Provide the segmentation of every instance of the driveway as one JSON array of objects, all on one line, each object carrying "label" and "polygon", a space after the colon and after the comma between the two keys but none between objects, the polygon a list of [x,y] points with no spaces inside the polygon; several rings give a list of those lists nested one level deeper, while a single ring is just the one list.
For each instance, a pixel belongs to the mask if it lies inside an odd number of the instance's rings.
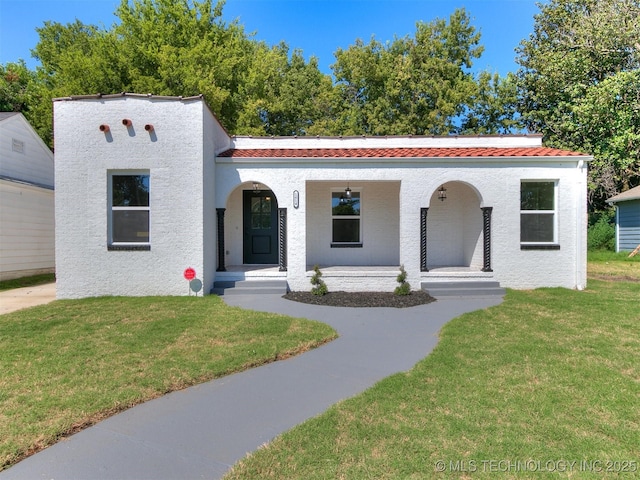
[{"label": "driveway", "polygon": [[76,434],[0,473],[0,480],[17,479],[157,479],[220,479],[234,463],[284,431],[322,412],[334,403],[359,393],[391,374],[409,369],[428,354],[437,343],[439,330],[447,321],[466,312],[501,304],[501,297],[443,299],[430,304],[406,309],[321,307],[292,302],[275,295],[237,296],[224,296],[226,303],[256,310],[275,312],[323,321],[337,330],[340,336],[337,340],[299,356],[226,377],[170,394],[135,407]]},{"label": "driveway", "polygon": [[0,314],[9,313],[24,308],[48,303],[56,299],[56,293],[55,282],[41,285],[29,287],[25,287],[7,290],[0,292]]}]

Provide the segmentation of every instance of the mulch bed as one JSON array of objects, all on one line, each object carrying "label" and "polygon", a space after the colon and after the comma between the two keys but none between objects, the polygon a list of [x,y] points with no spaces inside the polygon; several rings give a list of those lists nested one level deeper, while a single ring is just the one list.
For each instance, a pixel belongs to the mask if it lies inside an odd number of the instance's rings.
[{"label": "mulch bed", "polygon": [[290,300],[308,304],[329,306],[348,307],[381,307],[404,308],[427,304],[436,300],[424,291],[415,291],[408,295],[396,295],[390,292],[346,292],[338,291],[336,292],[330,292],[322,296],[315,295],[310,292],[290,292],[284,295],[283,298]]}]

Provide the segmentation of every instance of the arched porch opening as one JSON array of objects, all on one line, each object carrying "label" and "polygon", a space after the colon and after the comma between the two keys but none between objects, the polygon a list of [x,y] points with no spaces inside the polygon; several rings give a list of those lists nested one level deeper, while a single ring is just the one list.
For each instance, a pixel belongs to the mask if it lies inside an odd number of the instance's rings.
[{"label": "arched porch opening", "polygon": [[474,271],[482,271],[484,264],[483,239],[483,220],[482,199],[476,189],[467,183],[456,181],[450,181],[441,186],[445,191],[444,195],[436,189],[431,196],[426,217],[426,265],[428,270],[444,268],[462,268]]},{"label": "arched porch opening", "polygon": [[269,186],[257,181],[245,181],[234,188],[228,196],[225,208],[217,208],[218,222],[218,271],[241,270],[248,266],[279,266],[286,269],[286,249],[281,247],[286,240],[286,209],[278,209],[278,199]]}]

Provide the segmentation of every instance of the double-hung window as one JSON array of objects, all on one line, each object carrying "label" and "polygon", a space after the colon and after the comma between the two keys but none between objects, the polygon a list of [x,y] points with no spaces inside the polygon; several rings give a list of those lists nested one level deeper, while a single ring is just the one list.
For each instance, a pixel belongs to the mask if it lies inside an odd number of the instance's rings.
[{"label": "double-hung window", "polygon": [[362,247],[361,230],[361,191],[349,191],[349,195],[344,191],[338,191],[332,192],[331,202],[332,214],[332,247]]},{"label": "double-hung window", "polygon": [[557,181],[522,180],[521,186],[520,229],[520,240],[523,247],[549,246],[557,244]]},{"label": "double-hung window", "polygon": [[148,171],[142,172],[113,172],[109,174],[108,180],[109,222],[109,245],[116,247],[120,246],[129,247],[149,246],[150,204],[149,200],[150,186],[150,176]]}]

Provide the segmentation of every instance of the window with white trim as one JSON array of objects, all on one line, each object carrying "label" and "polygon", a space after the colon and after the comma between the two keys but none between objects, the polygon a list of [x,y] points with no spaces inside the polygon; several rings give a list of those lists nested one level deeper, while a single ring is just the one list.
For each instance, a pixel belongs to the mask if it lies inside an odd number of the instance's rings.
[{"label": "window with white trim", "polygon": [[109,245],[114,246],[140,246],[149,245],[150,201],[149,203],[150,181],[149,172],[129,172],[111,172],[108,177],[109,209]]},{"label": "window with white trim", "polygon": [[333,191],[331,198],[332,226],[332,247],[348,246],[357,247],[362,246],[361,225],[361,192],[348,190],[348,194],[344,191]]},{"label": "window with white trim", "polygon": [[557,182],[546,180],[522,180],[521,185],[520,231],[520,240],[522,245],[553,245],[557,243]]}]

